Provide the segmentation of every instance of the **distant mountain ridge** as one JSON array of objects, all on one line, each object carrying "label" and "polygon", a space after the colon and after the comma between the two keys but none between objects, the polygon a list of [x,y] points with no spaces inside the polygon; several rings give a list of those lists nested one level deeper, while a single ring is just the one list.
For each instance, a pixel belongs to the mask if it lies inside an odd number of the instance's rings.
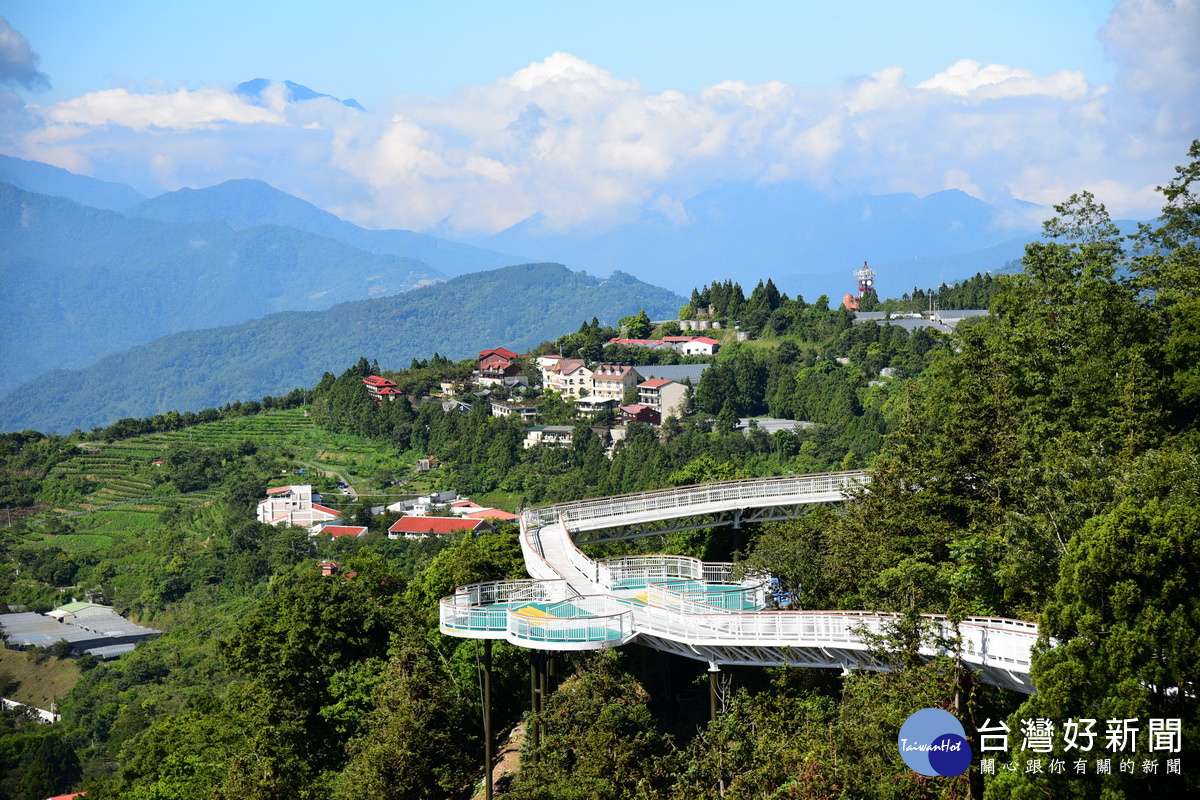
[{"label": "distant mountain ridge", "polygon": [[470,245],[460,244],[405,230],[367,230],[258,180],[236,179],[203,189],[181,189],[146,200],[128,209],[129,215],[176,223],[224,221],[239,227],[267,224],[289,227],[345,243],[370,253],[414,258],[449,276],[517,264],[521,259]]},{"label": "distant mountain ridge", "polygon": [[143,417],[173,409],[194,410],[315,385],[324,371],[340,371],[361,356],[378,359],[384,368],[407,367],[413,358],[427,358],[435,352],[454,358],[471,357],[481,350],[500,345],[520,350],[577,329],[581,322],[596,317],[612,323],[643,308],[653,317],[673,316],[685,298],[616,271],[607,281],[554,264],[527,264],[457,277],[447,282],[380,299],[346,303],[321,311],[280,313],[232,326],[177,333],[102,359],[84,369],[51,371],[21,386],[0,401],[0,430],[32,429],[61,432],[107,424],[126,416]]},{"label": "distant mountain ridge", "polygon": [[285,309],[324,309],[339,302],[399,292],[445,277],[416,259],[369,253],[334,240],[293,229],[267,225],[236,229],[225,222],[167,223],[84,206],[63,198],[24,191],[9,184],[0,184],[0,278],[5,288],[0,294],[0,353],[0,392],[51,368],[83,366],[97,358],[180,330],[241,322]]},{"label": "distant mountain ridge", "polygon": [[75,174],[63,169],[46,164],[0,154],[0,182],[7,183],[24,190],[41,194],[64,197],[87,206],[113,211],[122,211],[146,199],[145,195],[126,185]]},{"label": "distant mountain ridge", "polygon": [[343,100],[329,95],[317,92],[307,87],[288,80],[280,82],[262,78],[258,78],[240,83],[235,90],[236,94],[260,101],[263,92],[274,83],[282,83],[286,91],[286,97],[289,102],[296,102],[323,98],[327,98],[359,111],[366,111],[357,101],[351,98]]},{"label": "distant mountain ridge", "polygon": [[[812,299],[823,293],[835,298],[854,288],[850,273],[866,260],[874,264],[904,265],[902,273],[880,276],[881,295],[898,295],[915,285],[928,286],[1004,265],[1010,249],[1002,254],[986,250],[1002,243],[1035,238],[1040,228],[1037,207],[1017,202],[994,206],[953,189],[922,197],[906,193],[875,195],[852,194],[835,197],[794,183],[765,185],[733,184],[706,191],[684,202],[673,220],[656,211],[643,213],[638,219],[608,230],[555,232],[538,215],[493,236],[472,239],[478,245],[555,260],[600,273],[618,267],[680,292],[713,280],[733,279],[748,287],[770,276],[782,291]],[[964,254],[965,274],[947,276],[928,260]]]}]

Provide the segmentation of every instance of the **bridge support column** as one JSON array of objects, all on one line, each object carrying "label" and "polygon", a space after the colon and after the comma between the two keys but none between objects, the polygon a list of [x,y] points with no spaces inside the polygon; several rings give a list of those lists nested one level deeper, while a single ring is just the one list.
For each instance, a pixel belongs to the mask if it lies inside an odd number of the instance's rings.
[{"label": "bridge support column", "polygon": [[483,675],[482,685],[483,695],[483,714],[485,769],[485,800],[493,800],[493,780],[494,742],[492,726],[492,690],[491,686],[492,670],[492,639],[485,639]]},{"label": "bridge support column", "polygon": [[719,700],[718,695],[718,684],[720,672],[719,666],[715,662],[711,662],[708,670],[710,695],[710,724],[716,722],[718,715]]},{"label": "bridge support column", "polygon": [[[531,650],[530,672],[531,710],[532,715],[540,714],[544,710],[546,699],[553,688],[553,684],[556,680],[558,667],[557,659],[552,652],[539,650]],[[532,719],[526,732],[527,737],[534,747],[539,744],[543,731],[540,725]]]}]

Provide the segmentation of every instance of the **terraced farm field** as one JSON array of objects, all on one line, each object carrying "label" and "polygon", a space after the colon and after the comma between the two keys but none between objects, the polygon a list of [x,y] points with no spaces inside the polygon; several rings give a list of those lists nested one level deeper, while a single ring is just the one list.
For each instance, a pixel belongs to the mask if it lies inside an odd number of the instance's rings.
[{"label": "terraced farm field", "polygon": [[112,443],[87,443],[87,449],[55,468],[53,477],[80,478],[95,486],[83,499],[52,509],[60,516],[74,516],[93,513],[120,514],[122,524],[135,528],[148,527],[168,500],[185,505],[202,504],[212,498],[213,492],[202,491],[179,495],[157,482],[155,461],[164,459],[172,445],[190,445],[202,447],[226,446],[250,439],[259,447],[294,447],[314,426],[303,410],[293,409],[218,421],[177,431],[158,433]]}]

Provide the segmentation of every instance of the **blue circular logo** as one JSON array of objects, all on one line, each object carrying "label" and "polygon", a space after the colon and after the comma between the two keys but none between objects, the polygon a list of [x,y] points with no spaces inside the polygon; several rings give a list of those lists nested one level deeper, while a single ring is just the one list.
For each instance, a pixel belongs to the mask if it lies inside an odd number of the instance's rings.
[{"label": "blue circular logo", "polygon": [[915,772],[928,776],[957,776],[966,771],[970,764],[972,755],[962,724],[950,713],[940,709],[927,708],[910,715],[901,728],[898,737],[898,749],[906,765]]}]

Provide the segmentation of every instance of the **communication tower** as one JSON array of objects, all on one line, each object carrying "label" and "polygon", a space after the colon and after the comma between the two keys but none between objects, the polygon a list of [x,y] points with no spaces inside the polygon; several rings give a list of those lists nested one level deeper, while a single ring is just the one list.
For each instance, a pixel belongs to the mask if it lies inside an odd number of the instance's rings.
[{"label": "communication tower", "polygon": [[868,265],[867,261],[864,261],[863,267],[855,271],[854,275],[857,279],[858,295],[860,299],[868,289],[874,290],[875,272]]},{"label": "communication tower", "polygon": [[843,296],[843,306],[852,311],[857,311],[859,307],[859,301],[867,290],[874,290],[875,275],[875,271],[870,268],[865,260],[862,267],[853,273],[857,281],[857,286],[858,292],[857,296],[848,293]]}]

